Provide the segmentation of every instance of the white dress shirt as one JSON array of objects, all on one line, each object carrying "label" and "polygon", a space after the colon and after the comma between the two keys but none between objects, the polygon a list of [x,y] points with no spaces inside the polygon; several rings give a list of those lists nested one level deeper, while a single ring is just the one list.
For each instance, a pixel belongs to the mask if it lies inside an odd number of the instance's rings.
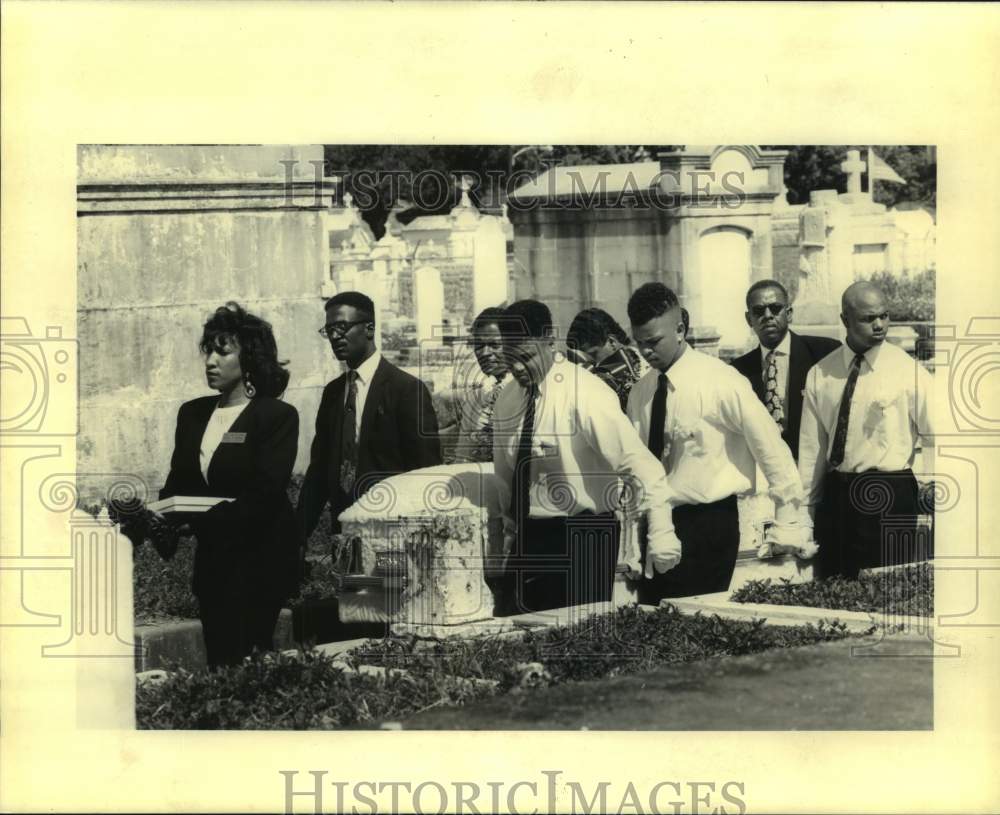
[{"label": "white dress shirt", "polygon": [[[356,369],[358,374],[356,386],[355,439],[360,439],[361,422],[365,404],[373,377],[381,360],[381,353],[377,350]],[[345,385],[344,402],[346,407],[349,390],[349,380]]]},{"label": "white dress shirt", "polygon": [[[930,440],[933,432],[929,408],[933,380],[924,367],[897,346],[885,341],[865,353],[851,402],[844,458],[837,471],[855,473],[872,470],[896,471],[912,467],[918,439]],[[823,476],[830,468],[829,463],[841,401],[855,353],[846,344],[813,366],[807,375],[799,443],[799,469],[811,514],[821,497]]]},{"label": "white dress shirt", "polygon": [[[777,393],[782,405],[784,416],[788,416],[787,388],[790,358],[791,340],[791,333],[786,331],[785,336],[774,350],[777,373]],[[761,375],[762,385],[766,382],[767,364],[767,358],[771,351],[761,344],[759,348],[761,356]]]},{"label": "white dress shirt", "polygon": [[[616,394],[598,377],[565,359],[554,363],[539,388],[540,395],[536,404],[529,493],[531,518],[568,517],[587,511],[602,513],[619,509],[620,474],[628,473],[641,484],[641,498],[634,508],[636,512],[648,511],[650,537],[671,528],[669,487],[662,469],[623,414]],[[510,515],[510,491],[529,391],[512,378],[499,395],[493,413],[493,464],[501,485],[505,534],[514,534],[514,520]]]},{"label": "white dress shirt", "polygon": [[[797,521],[802,492],[797,470],[789,449],[782,439],[780,429],[752,389],[750,382],[733,367],[716,358],[686,347],[681,356],[666,373],[668,380],[664,451],[662,463],[666,470],[675,505],[710,503],[754,489],[757,464],[769,482],[769,492],[776,505],[776,519],[780,524]],[[659,370],[650,371],[632,387],[628,403],[628,416],[644,442],[648,441],[652,400],[656,390]]]},{"label": "white dress shirt", "polygon": [[199,458],[201,471],[207,484],[208,481],[208,470],[213,456],[223,438],[249,403],[225,407],[215,407],[207,423],[201,442]]}]

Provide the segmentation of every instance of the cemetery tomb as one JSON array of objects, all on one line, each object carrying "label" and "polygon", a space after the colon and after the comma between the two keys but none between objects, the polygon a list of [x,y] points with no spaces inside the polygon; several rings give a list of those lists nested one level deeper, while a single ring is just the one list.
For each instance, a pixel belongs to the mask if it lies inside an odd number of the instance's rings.
[{"label": "cemetery tomb", "polygon": [[434,634],[448,628],[492,619],[494,599],[485,579],[502,550],[503,536],[499,484],[490,463],[461,463],[433,467],[395,475],[373,486],[362,498],[340,515],[343,537],[352,548],[352,563],[340,604],[348,615],[353,606],[383,611],[395,631]]}]

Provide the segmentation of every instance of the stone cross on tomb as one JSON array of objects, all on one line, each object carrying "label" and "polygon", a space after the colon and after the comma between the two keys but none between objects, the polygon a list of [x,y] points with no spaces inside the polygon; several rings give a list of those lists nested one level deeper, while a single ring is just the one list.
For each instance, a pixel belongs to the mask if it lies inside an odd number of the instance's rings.
[{"label": "stone cross on tomb", "polygon": [[846,156],[846,160],[840,165],[843,172],[847,174],[847,193],[861,193],[861,173],[865,170],[866,164],[860,160],[860,152],[857,150],[848,150]]},{"label": "stone cross on tomb", "polygon": [[471,207],[471,202],[469,198],[469,192],[472,188],[473,184],[472,178],[466,175],[462,175],[460,181],[460,187],[462,191],[460,206]]},{"label": "stone cross on tomb", "polygon": [[349,209],[352,207],[353,197],[350,192],[346,192],[343,197],[344,205],[345,209]]}]

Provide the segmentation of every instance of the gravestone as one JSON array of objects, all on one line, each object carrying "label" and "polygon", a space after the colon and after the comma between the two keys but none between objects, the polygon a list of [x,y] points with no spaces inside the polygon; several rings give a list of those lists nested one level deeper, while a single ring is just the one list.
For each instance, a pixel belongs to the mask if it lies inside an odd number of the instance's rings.
[{"label": "gravestone", "polygon": [[414,297],[415,319],[417,331],[417,340],[421,347],[433,347],[439,345],[444,306],[444,291],[440,274],[437,269],[431,266],[424,266],[414,271]]},{"label": "gravestone", "polygon": [[820,190],[811,192],[809,206],[800,212],[800,252],[798,292],[794,302],[794,327],[807,334],[819,334],[840,338],[839,316],[841,294],[853,281],[852,261],[853,247],[850,226],[850,208],[841,202],[835,190]]},{"label": "gravestone", "polygon": [[362,267],[354,277],[354,289],[368,296],[374,302],[376,311],[375,328],[375,343],[378,348],[382,347],[382,337],[384,325],[380,312],[385,308],[388,298],[385,274],[379,266],[366,268]]}]

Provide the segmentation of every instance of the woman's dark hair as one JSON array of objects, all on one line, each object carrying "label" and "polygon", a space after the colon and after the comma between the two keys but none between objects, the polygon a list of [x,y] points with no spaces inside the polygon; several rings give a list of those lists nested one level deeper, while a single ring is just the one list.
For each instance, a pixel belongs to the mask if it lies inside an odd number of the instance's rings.
[{"label": "woman's dark hair", "polygon": [[602,345],[612,336],[623,345],[629,345],[629,337],[613,317],[607,312],[599,308],[590,308],[579,312],[573,320],[567,333],[566,343],[568,347],[576,349],[590,345]]},{"label": "woman's dark hair", "polygon": [[287,361],[282,362],[277,359],[277,346],[270,323],[248,312],[236,303],[231,301],[216,310],[204,325],[203,333],[199,346],[205,355],[228,339],[234,339],[239,346],[239,361],[245,379],[249,378],[258,395],[277,397],[283,393],[289,381],[289,373],[285,368]]}]

